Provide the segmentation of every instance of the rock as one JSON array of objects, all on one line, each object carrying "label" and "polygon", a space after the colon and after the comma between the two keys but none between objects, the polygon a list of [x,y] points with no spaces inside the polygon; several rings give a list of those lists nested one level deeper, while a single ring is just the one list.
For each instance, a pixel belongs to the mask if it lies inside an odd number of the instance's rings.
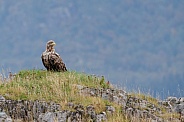
[{"label": "rock", "polygon": [[119,97],[114,95],[113,98],[113,102],[117,103],[118,105],[120,101],[120,98]]},{"label": "rock", "polygon": [[88,116],[93,120],[97,119],[96,118],[96,114],[94,106],[90,105],[89,104],[86,108],[86,112],[87,116]]},{"label": "rock", "polygon": [[4,112],[0,112],[0,122],[12,122],[12,119]]},{"label": "rock", "polygon": [[147,108],[147,101],[146,100],[142,100],[140,103],[140,107],[144,109]]},{"label": "rock", "polygon": [[74,122],[82,122],[82,118],[83,114],[81,111],[72,111],[74,112],[70,112],[70,114],[68,118],[68,121],[71,122],[69,121]]},{"label": "rock", "polygon": [[74,107],[74,103],[70,102],[68,102],[67,105],[69,108],[73,108]]},{"label": "rock", "polygon": [[169,97],[165,100],[172,102],[172,103],[176,103],[177,99],[176,97]]},{"label": "rock", "polygon": [[60,110],[61,108],[61,106],[60,105],[53,102],[52,101],[48,107],[48,111],[51,112],[55,112]]},{"label": "rock", "polygon": [[129,107],[125,109],[126,116],[129,118],[131,118],[133,115],[134,109],[133,108],[129,108]]},{"label": "rock", "polygon": [[183,103],[184,105],[184,97],[180,98],[178,100],[180,104]]},{"label": "rock", "polygon": [[94,122],[103,122],[107,120],[107,117],[105,112],[103,112],[97,115],[96,116],[96,121]]},{"label": "rock", "polygon": [[[0,94],[0,121],[12,121],[11,118],[24,121],[28,121],[49,122],[53,121],[64,122],[76,122],[89,121],[100,122],[107,121],[107,117],[106,113],[113,114],[117,111],[115,109],[113,106],[109,105],[104,108],[107,111],[97,114],[93,105],[86,106],[79,104],[75,104],[71,102],[67,103],[67,105],[70,110],[61,110],[61,105],[53,102],[48,103],[44,101],[38,101],[40,100],[33,101],[29,101],[17,100],[19,101],[11,100],[7,100],[2,96]],[[180,119],[184,119],[184,97],[178,99],[175,97],[169,97],[163,101],[158,101],[159,105],[156,105],[147,101],[146,99],[142,99],[138,97],[131,96],[122,90],[114,89],[91,88],[78,85],[76,85],[79,91],[80,95],[95,97],[100,97],[110,102],[116,103],[122,106],[122,114],[126,114],[124,115],[131,120],[142,121],[140,120],[155,122],[169,122],[169,119],[163,119],[159,117],[159,114],[162,114],[161,106],[166,109],[169,113],[176,112],[181,115]],[[178,121],[175,117],[171,120]]]},{"label": "rock", "polygon": [[55,112],[55,115],[58,121],[59,122],[67,122],[68,116],[70,115],[70,111],[66,110],[62,111]]},{"label": "rock", "polygon": [[6,113],[4,112],[0,112],[0,118],[7,118],[8,117]]},{"label": "rock", "polygon": [[106,110],[108,113],[113,114],[115,112],[115,108],[112,106],[106,106]]},{"label": "rock", "polygon": [[102,93],[102,99],[107,100],[109,99],[109,95],[106,93]]},{"label": "rock", "polygon": [[80,104],[78,104],[74,106],[74,109],[80,111],[84,111],[84,106]]},{"label": "rock", "polygon": [[13,122],[11,118],[9,117],[5,119],[4,122]]},{"label": "rock", "polygon": [[90,91],[90,96],[95,96],[96,95],[94,91]]},{"label": "rock", "polygon": [[180,104],[176,105],[176,106],[173,110],[178,113],[183,113],[184,111],[184,104]]},{"label": "rock", "polygon": [[44,115],[43,113],[39,115],[38,121],[41,122],[54,122],[56,119],[54,113],[50,112],[46,112]]},{"label": "rock", "polygon": [[76,85],[76,87],[80,90],[81,90],[85,87],[81,85],[80,85]]},{"label": "rock", "polygon": [[5,102],[6,99],[2,96],[0,94],[0,104]]},{"label": "rock", "polygon": [[157,120],[157,116],[153,114],[149,114],[149,117],[153,120]]}]

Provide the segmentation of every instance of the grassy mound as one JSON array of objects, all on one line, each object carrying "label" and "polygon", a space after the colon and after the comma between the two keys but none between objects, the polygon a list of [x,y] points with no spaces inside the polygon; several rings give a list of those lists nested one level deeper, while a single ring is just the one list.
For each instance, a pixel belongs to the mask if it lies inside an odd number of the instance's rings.
[{"label": "grassy mound", "polygon": [[[70,109],[65,105],[69,102],[72,102],[76,104],[82,104],[83,106],[92,105],[95,107],[95,111],[98,113],[105,111],[105,106],[110,105],[114,106],[116,110],[115,114],[111,115],[109,115],[108,120],[110,122],[127,122],[130,120],[127,120],[122,112],[122,106],[102,99],[98,97],[94,97],[81,95],[78,94],[79,90],[77,87],[79,86],[83,86],[102,89],[100,88],[108,88],[110,87],[108,83],[106,82],[104,77],[98,77],[90,75],[88,75],[84,73],[79,73],[74,71],[60,72],[50,72],[42,70],[23,70],[18,73],[15,77],[8,82],[4,83],[0,82],[0,95],[3,95],[6,99],[19,100],[41,100],[49,102],[52,101],[61,104],[63,110],[64,109]],[[159,107],[158,102],[158,100],[149,96],[142,94],[132,93],[131,96],[145,100]],[[163,108],[159,108],[162,109],[163,115],[158,115],[163,118],[167,118],[173,115],[167,113],[167,111]]]},{"label": "grassy mound", "polygon": [[82,73],[78,73],[73,71],[63,72],[50,72],[42,70],[23,70],[25,71],[21,71],[9,82],[0,84],[0,94],[7,98],[5,99],[22,100],[43,100],[48,102],[53,101],[59,103],[63,108],[61,109],[68,109],[68,108],[64,106],[69,102],[74,102],[72,103],[80,104],[79,103],[85,106],[89,105],[93,105],[94,106],[97,113],[104,111],[105,111],[105,106],[108,105],[113,105],[116,109],[116,115],[115,115],[107,120],[112,121],[117,121],[115,122],[122,121],[126,121],[123,114],[121,112],[121,106],[115,104],[97,97],[93,97],[80,95],[78,93],[78,89],[76,86],[78,85],[96,88],[108,88],[110,87],[106,82],[103,76],[102,77],[98,77]]},{"label": "grassy mound", "polygon": [[0,86],[0,93],[10,99],[21,100],[27,99],[32,100],[39,100],[54,101],[58,102],[65,101],[70,101],[73,99],[75,99],[77,90],[75,87],[77,85],[99,88],[100,87],[108,87],[103,77],[101,78],[84,74],[85,73],[69,72],[49,72],[42,70],[26,70],[24,71],[20,71],[16,76],[11,82],[5,83],[1,83]]}]

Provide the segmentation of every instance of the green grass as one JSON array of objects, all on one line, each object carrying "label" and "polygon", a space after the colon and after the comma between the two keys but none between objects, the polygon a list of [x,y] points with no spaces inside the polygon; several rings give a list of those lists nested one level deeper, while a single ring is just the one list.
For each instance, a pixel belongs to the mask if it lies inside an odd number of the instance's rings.
[{"label": "green grass", "polygon": [[[59,103],[63,108],[64,109],[70,109],[64,105],[68,102],[72,102],[77,104],[81,104],[85,106],[89,105],[93,105],[95,107],[95,111],[98,113],[104,111],[105,111],[105,107],[106,105],[110,105],[114,106],[116,110],[115,114],[111,115],[108,115],[108,121],[111,122],[128,122],[128,120],[127,120],[122,112],[122,106],[116,104],[102,99],[98,97],[93,97],[81,95],[78,94],[78,88],[76,88],[76,85],[80,85],[89,87],[98,88],[108,88],[110,87],[106,82],[104,77],[98,77],[90,75],[88,75],[84,73],[79,73],[74,71],[60,72],[52,72],[41,70],[22,70],[10,81],[6,83],[0,82],[0,94],[4,96],[6,99],[21,100],[43,100],[48,102],[53,101]],[[157,99],[153,98],[150,96],[139,93],[139,94],[134,93],[130,95],[133,96],[146,100],[151,103],[157,106],[158,106],[158,102]],[[165,110],[164,112],[164,107],[163,109],[163,118],[169,117],[172,116],[177,116],[179,115],[175,115],[167,114]]]},{"label": "green grass", "polygon": [[5,84],[3,83],[0,84],[0,93],[10,99],[31,99],[29,100],[42,99],[48,101],[55,101],[57,102],[64,101],[72,99],[73,95],[75,96],[76,89],[74,86],[78,84],[79,85],[98,88],[99,87],[108,87],[108,85],[104,86],[104,84],[101,85],[100,82],[101,78],[95,77],[81,73],[73,72],[75,71],[69,72],[49,72],[41,70],[23,70],[25,71],[20,71],[16,76],[11,82]]},{"label": "green grass", "polygon": [[[85,96],[77,94],[78,92],[78,88],[76,88],[76,85],[80,85],[89,87],[98,88],[106,88],[111,87],[107,85],[104,77],[99,77],[88,75],[83,73],[79,73],[74,71],[62,72],[50,72],[42,70],[22,70],[10,81],[6,83],[0,83],[0,94],[4,96],[6,99],[21,100],[43,100],[48,102],[53,101],[59,103],[63,108],[64,109],[69,109],[64,105],[68,102],[72,102],[77,104],[81,104],[85,106],[89,105],[93,105],[95,107],[95,111],[98,113],[105,111],[105,106],[110,104],[114,106],[118,109],[122,108],[121,107],[113,103],[111,103],[98,97],[95,97]],[[119,112],[120,113],[113,116],[114,119],[119,118],[123,118],[123,114]]]}]

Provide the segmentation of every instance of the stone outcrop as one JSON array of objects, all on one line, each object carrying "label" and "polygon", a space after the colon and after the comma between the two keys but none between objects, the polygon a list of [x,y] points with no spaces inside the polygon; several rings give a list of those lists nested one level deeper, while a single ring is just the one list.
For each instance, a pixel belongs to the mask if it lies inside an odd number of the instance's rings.
[{"label": "stone outcrop", "polygon": [[48,103],[44,101],[37,101],[39,100],[33,101],[27,101],[21,100],[17,101],[13,100],[7,100],[2,96],[0,96],[0,122],[10,122],[18,120],[23,121],[29,121],[48,122],[55,122],[53,121],[60,122],[83,122],[88,121],[85,119],[91,120],[97,122],[99,122],[107,120],[106,113],[107,112],[97,113],[96,114],[94,107],[91,105],[85,107],[85,106],[78,104],[80,105],[76,105],[72,103],[68,103],[68,106],[75,110],[71,111],[72,110],[62,110],[60,105],[53,102],[49,103]]},{"label": "stone outcrop", "polygon": [[[150,102],[147,100],[142,99],[138,97],[134,97],[128,94],[126,91],[117,89],[100,89],[84,87],[79,85],[75,86],[80,90],[79,93],[79,94],[92,96],[97,97],[101,97],[101,98],[109,101],[114,102],[122,106],[122,114],[125,114],[126,117],[133,121],[135,120],[136,122],[141,120],[155,122],[184,122],[184,98],[169,97],[165,100],[163,101],[159,101],[158,104],[154,104]],[[163,113],[161,109],[165,109],[169,114],[175,113],[180,115],[180,117],[176,118],[172,117],[164,118],[162,117]],[[112,106],[106,108],[106,110],[111,113],[116,111],[115,110]]]},{"label": "stone outcrop", "polygon": [[[93,105],[84,106],[80,104],[75,104],[71,102],[68,102],[67,105],[69,109],[67,110],[62,110],[62,105],[52,102],[48,103],[44,101],[40,101],[38,100],[34,101],[22,100],[7,100],[2,96],[0,96],[0,121],[9,122],[16,121],[17,120],[24,121],[47,122],[83,122],[87,121],[98,122],[103,122],[108,120],[108,115],[113,115],[111,114],[117,113],[115,107],[109,105],[104,108],[105,111],[103,111],[100,113],[96,113],[95,109]],[[168,97],[165,101],[160,101],[156,104],[154,104],[145,99],[142,99],[138,97],[132,96],[123,90],[115,89],[102,89],[92,88],[76,85],[76,87],[79,91],[78,94],[83,95],[95,97],[100,97],[111,102],[113,102],[122,106],[122,114],[128,119],[134,122],[138,122],[142,120],[152,122],[184,122],[184,98]],[[162,109],[165,109],[169,113],[176,113],[180,115],[177,119],[177,117],[162,118],[163,113]]]}]

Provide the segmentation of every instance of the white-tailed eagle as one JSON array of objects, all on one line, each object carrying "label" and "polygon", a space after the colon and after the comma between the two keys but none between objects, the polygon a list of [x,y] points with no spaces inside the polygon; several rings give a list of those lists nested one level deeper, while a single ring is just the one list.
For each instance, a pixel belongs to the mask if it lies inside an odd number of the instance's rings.
[{"label": "white-tailed eagle", "polygon": [[60,71],[58,72],[63,71],[67,71],[66,67],[63,61],[62,60],[62,59],[58,53],[56,53],[54,47],[56,44],[53,40],[49,40],[51,41],[48,41],[46,45],[46,49],[42,54],[41,56],[42,62],[45,67],[48,71]]}]

